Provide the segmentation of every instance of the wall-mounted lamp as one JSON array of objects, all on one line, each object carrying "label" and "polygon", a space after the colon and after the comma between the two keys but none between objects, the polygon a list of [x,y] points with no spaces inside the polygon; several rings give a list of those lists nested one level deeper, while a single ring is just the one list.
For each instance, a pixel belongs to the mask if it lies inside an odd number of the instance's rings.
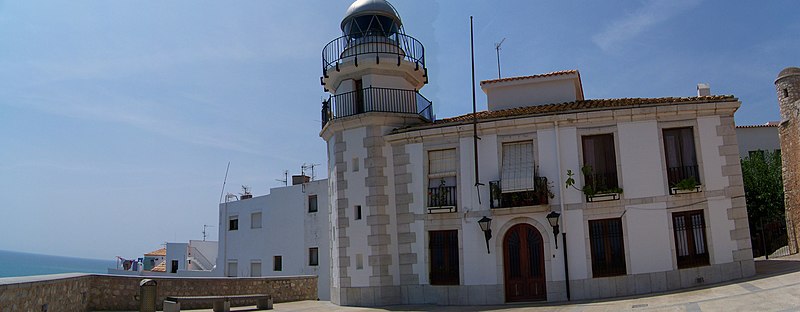
[{"label": "wall-mounted lamp", "polygon": [[483,218],[478,221],[479,225],[481,229],[484,233],[486,242],[487,249],[487,253],[490,253],[489,244],[489,240],[490,240],[492,236],[491,231],[491,223],[492,219],[485,216],[483,216]]},{"label": "wall-mounted lamp", "polygon": [[549,223],[553,229],[553,232],[555,240],[555,246],[557,250],[557,244],[557,236],[559,233],[559,221],[560,213],[553,211],[546,216],[546,217]]}]

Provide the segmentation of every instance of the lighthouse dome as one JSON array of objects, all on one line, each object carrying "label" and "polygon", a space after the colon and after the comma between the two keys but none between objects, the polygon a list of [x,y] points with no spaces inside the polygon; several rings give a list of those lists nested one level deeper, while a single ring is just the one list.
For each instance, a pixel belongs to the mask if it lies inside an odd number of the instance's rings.
[{"label": "lighthouse dome", "polygon": [[387,36],[398,32],[402,26],[402,22],[395,8],[387,0],[356,0],[347,10],[345,16],[342,21],[341,27],[344,34],[354,38],[358,38],[367,34],[372,35],[382,35]]}]

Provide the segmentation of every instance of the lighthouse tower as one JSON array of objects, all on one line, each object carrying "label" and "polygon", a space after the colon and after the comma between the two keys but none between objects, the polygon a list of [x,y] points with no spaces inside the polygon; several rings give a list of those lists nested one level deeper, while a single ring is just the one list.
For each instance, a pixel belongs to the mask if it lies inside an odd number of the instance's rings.
[{"label": "lighthouse tower", "polygon": [[413,275],[409,275],[410,264],[401,263],[401,253],[408,248],[402,237],[409,230],[397,219],[409,207],[403,196],[407,191],[394,182],[404,179],[401,175],[395,176],[395,171],[408,163],[408,159],[394,158],[396,148],[385,142],[384,135],[395,129],[410,125],[433,122],[432,103],[417,92],[428,82],[423,44],[404,33],[402,21],[393,6],[385,0],[357,0],[349,7],[341,24],[342,36],[333,40],[325,46],[322,52],[322,72],[321,83],[330,96],[322,105],[322,130],[319,135],[327,142],[329,179],[331,247],[331,299],[335,304],[364,306],[402,303],[400,286],[405,282],[416,282]]}]

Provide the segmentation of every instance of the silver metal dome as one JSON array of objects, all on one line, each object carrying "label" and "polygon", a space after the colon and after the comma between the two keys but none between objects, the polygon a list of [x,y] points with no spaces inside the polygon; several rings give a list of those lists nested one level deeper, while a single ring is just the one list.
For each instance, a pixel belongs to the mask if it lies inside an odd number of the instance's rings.
[{"label": "silver metal dome", "polygon": [[354,18],[361,16],[370,15],[384,16],[392,19],[399,29],[402,24],[399,15],[391,4],[385,0],[356,0],[347,10],[345,16],[342,21],[341,26],[342,30],[345,31],[345,25]]}]

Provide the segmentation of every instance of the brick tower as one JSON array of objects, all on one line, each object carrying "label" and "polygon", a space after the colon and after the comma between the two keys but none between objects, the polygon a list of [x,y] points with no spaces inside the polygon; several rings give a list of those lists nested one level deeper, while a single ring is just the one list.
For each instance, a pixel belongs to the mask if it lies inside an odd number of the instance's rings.
[{"label": "brick tower", "polygon": [[780,72],[775,82],[779,103],[781,119],[779,129],[782,159],[782,171],[785,195],[785,205],[789,248],[791,254],[798,253],[798,245],[800,245],[800,67],[788,67]]}]

